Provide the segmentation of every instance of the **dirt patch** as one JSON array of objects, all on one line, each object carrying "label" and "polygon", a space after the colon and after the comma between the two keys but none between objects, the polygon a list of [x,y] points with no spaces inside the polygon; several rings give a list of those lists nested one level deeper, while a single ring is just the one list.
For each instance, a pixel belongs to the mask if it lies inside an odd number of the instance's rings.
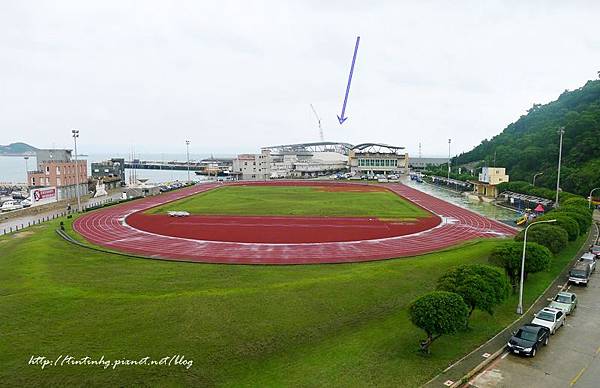
[{"label": "dirt patch", "polygon": [[31,231],[20,231],[16,233],[11,237],[16,238],[23,238],[31,235],[35,233]]}]

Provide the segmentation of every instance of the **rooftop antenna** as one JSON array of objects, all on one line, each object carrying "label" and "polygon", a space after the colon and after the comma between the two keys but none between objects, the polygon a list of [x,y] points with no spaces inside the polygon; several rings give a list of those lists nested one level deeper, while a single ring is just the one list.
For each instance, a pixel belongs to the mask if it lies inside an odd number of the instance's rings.
[{"label": "rooftop antenna", "polygon": [[324,136],[322,127],[321,122],[321,120],[314,107],[311,103],[310,106],[317,120],[319,129],[320,139],[322,143],[324,140]]}]

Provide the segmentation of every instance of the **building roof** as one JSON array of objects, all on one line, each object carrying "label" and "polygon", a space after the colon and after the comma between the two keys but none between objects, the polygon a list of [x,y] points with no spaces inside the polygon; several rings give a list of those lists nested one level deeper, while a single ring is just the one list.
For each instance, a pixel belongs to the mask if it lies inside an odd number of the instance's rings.
[{"label": "building roof", "polygon": [[397,146],[381,143],[361,143],[363,144],[356,145],[352,147],[352,150],[369,153],[398,153],[398,151],[402,150],[406,147]]}]

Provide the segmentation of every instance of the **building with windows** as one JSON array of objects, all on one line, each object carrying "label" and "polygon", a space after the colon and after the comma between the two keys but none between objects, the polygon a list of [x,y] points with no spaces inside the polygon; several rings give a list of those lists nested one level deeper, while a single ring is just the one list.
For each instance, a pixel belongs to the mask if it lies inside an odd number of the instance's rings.
[{"label": "building with windows", "polygon": [[250,180],[261,181],[270,179],[271,175],[271,158],[269,150],[262,150],[260,154],[239,154],[232,162],[232,176],[239,180]]},{"label": "building with windows", "polygon": [[91,162],[91,175],[95,180],[102,179],[105,183],[112,182],[117,182],[117,184],[125,185],[126,180],[125,175],[125,162],[124,158],[113,158],[107,161],[97,162]]},{"label": "building with windows", "polygon": [[57,188],[58,200],[75,198],[78,190],[81,195],[86,195],[88,191],[87,160],[79,160],[76,167],[75,162],[71,157],[72,155],[71,150],[61,149],[36,150],[37,170],[33,171],[28,171],[28,185],[34,188],[55,186]]},{"label": "building with windows", "polygon": [[355,175],[369,175],[367,176],[381,175],[385,176],[389,175],[404,174],[408,173],[409,167],[409,161],[408,154],[403,151],[405,147],[394,146],[386,144],[372,143],[365,143],[354,146],[350,151],[348,157],[350,170]]},{"label": "building with windows", "polygon": [[304,143],[281,145],[265,147],[261,149],[270,151],[271,159],[271,178],[309,178],[328,175],[334,173],[347,171],[348,167],[348,153],[352,146],[351,144],[339,142],[315,142],[313,143]]},{"label": "building with windows", "polygon": [[509,175],[506,174],[505,168],[495,167],[482,167],[482,170],[478,177],[478,181],[469,182],[474,185],[474,193],[481,196],[494,198],[498,196],[497,184],[509,182]]}]

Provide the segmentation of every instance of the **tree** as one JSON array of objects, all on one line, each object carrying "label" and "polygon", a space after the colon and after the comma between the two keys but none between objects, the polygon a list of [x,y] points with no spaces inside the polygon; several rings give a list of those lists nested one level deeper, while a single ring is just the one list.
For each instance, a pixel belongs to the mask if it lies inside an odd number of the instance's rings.
[{"label": "tree", "polygon": [[546,215],[536,218],[534,222],[556,219],[555,225],[561,228],[567,232],[569,241],[573,241],[577,239],[580,234],[580,230],[579,225],[576,220],[563,214],[555,213],[550,215]]},{"label": "tree", "polygon": [[562,207],[545,214],[551,218],[554,215],[562,216],[561,215],[569,217],[576,221],[579,227],[580,234],[585,234],[589,229],[591,225],[592,221],[591,217],[588,215],[580,212],[572,211],[568,208],[564,208]]},{"label": "tree", "polygon": [[[556,254],[566,247],[568,240],[568,235],[566,231],[560,227],[549,224],[542,224],[531,227],[528,233],[528,242],[534,242],[544,246],[549,249],[552,253]],[[524,231],[522,231],[515,237],[515,241],[523,241],[524,235]]]},{"label": "tree", "polygon": [[469,307],[469,318],[475,308],[485,311],[491,315],[493,314],[493,308],[504,300],[508,295],[510,286],[505,274],[497,268],[486,265],[473,264],[471,265],[462,265],[452,269],[447,272],[438,280],[437,289],[443,291],[453,292],[461,295],[464,301]]},{"label": "tree", "polygon": [[409,314],[411,322],[416,326],[425,331],[427,338],[420,343],[421,352],[430,353],[429,347],[436,339],[445,334],[452,334],[465,327],[468,317],[468,308],[461,296],[455,293],[443,291],[435,291],[424,295],[412,302],[409,308]]},{"label": "tree", "polygon": [[[510,280],[513,289],[516,289],[520,277],[523,243],[514,242],[507,242],[496,247],[490,256],[489,261],[492,264],[504,268],[506,274]],[[526,248],[526,255],[524,277],[526,278],[528,274],[542,271],[548,268],[552,259],[552,254],[549,249],[535,242],[528,242]]]}]

